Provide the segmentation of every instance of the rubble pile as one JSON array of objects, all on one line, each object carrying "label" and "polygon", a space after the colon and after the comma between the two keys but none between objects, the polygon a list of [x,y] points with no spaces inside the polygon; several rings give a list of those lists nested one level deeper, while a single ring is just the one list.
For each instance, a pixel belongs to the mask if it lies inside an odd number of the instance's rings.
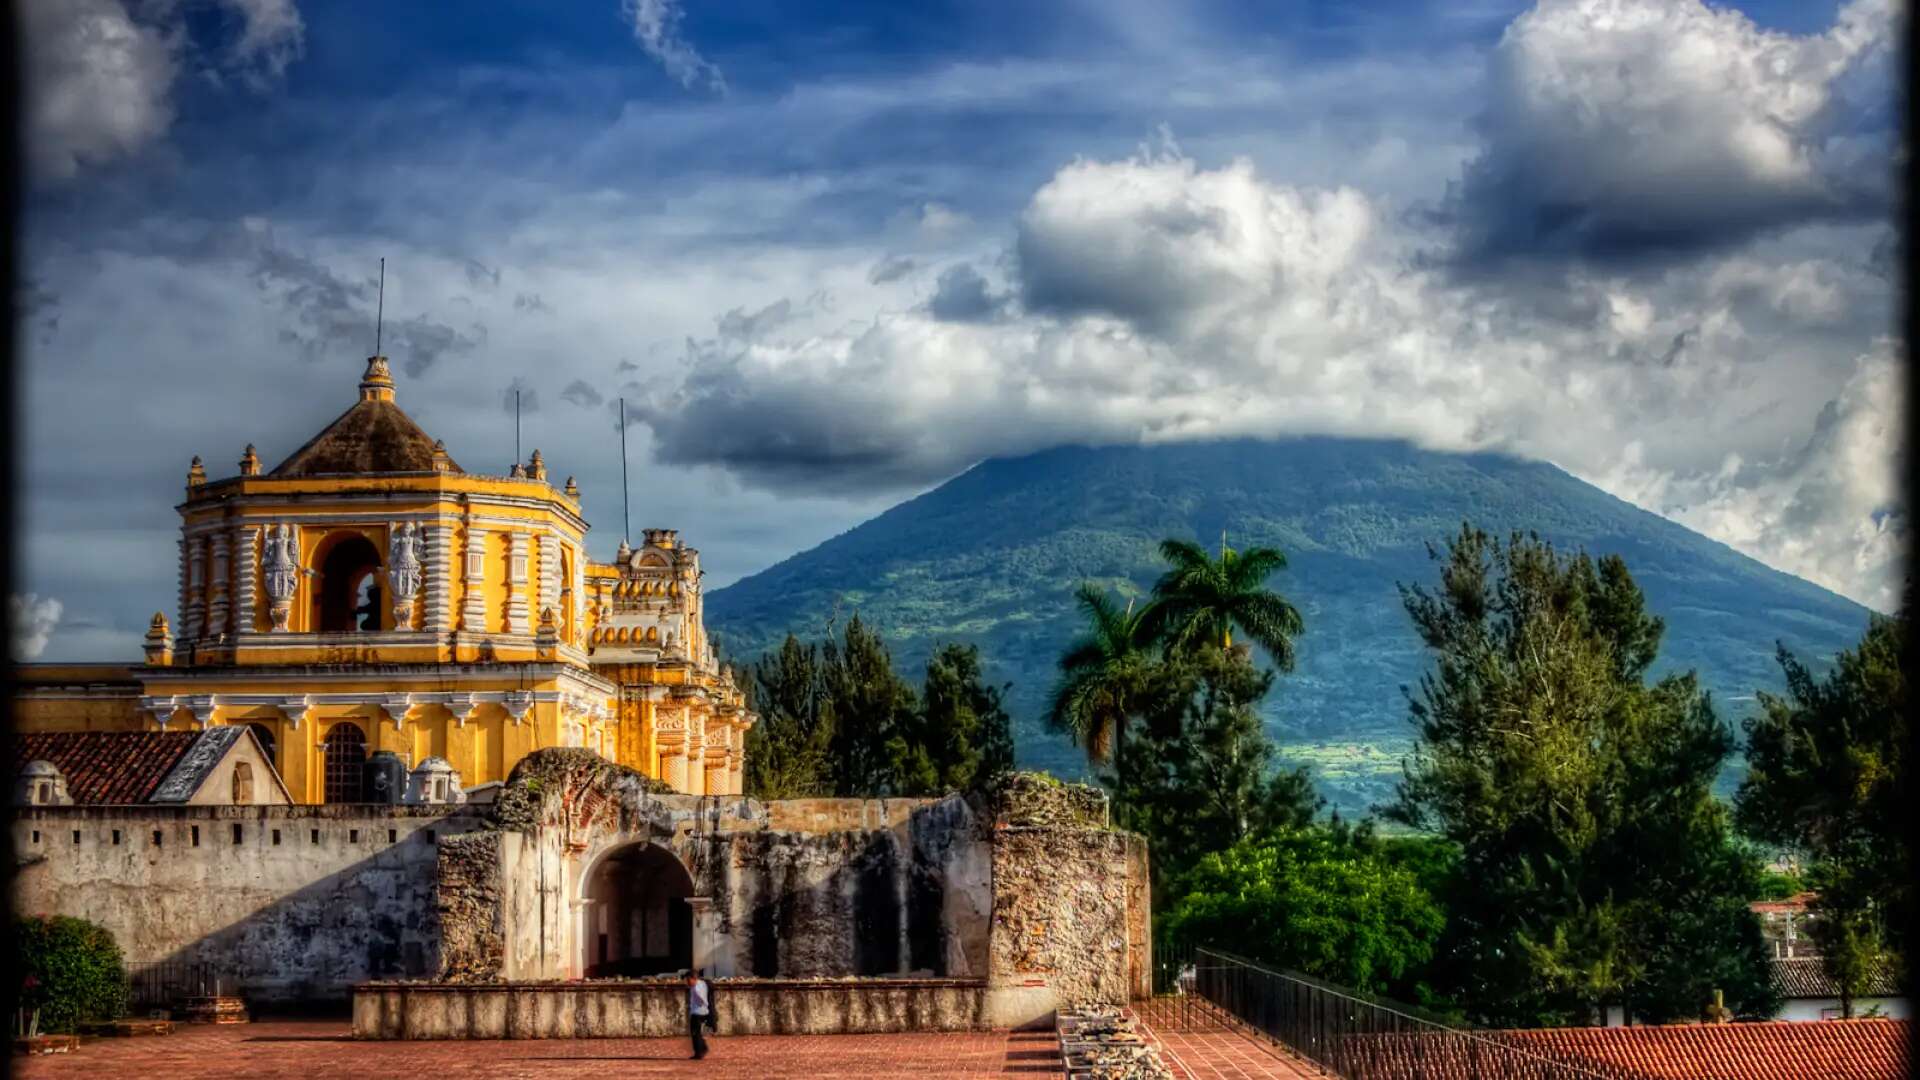
[{"label": "rubble pile", "polygon": [[1172,1080],[1174,1075],[1161,1058],[1157,1048],[1147,1040],[1134,1020],[1116,1006],[1096,1005],[1078,1005],[1058,1012],[1056,1024],[1066,1075],[1073,1080]]}]

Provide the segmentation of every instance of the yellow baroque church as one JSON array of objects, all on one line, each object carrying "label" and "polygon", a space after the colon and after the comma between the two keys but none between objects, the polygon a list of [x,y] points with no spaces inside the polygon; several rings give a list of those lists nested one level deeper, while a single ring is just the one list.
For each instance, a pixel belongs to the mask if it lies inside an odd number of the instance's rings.
[{"label": "yellow baroque church", "polygon": [[704,631],[698,554],[668,529],[647,529],[638,549],[623,541],[611,566],[589,559],[577,485],[551,486],[539,450],[505,477],[470,475],[398,407],[387,359],[370,357],[353,407],[269,472],[248,445],[234,477],[210,481],[197,456],[189,469],[181,517],[178,612],[152,618],[141,665],[47,664],[18,667],[14,710],[17,732],[171,730],[250,725],[297,803],[360,802],[369,756],[391,750],[408,769],[456,773],[466,792],[503,780],[525,754],[551,746],[587,748],[693,794],[740,794],[746,733],[754,721],[729,670],[717,664]]}]

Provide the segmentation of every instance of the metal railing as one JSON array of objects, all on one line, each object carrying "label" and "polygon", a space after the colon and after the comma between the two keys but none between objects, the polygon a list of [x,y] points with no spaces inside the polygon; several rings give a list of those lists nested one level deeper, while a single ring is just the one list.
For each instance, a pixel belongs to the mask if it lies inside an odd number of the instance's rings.
[{"label": "metal railing", "polygon": [[1370,999],[1298,974],[1276,970],[1213,948],[1154,950],[1154,993],[1177,995],[1171,1016],[1187,1020],[1232,1022],[1284,1046],[1345,1080],[1649,1080],[1646,1074],[1538,1043],[1516,1033],[1462,1029],[1416,1013],[1412,1008],[1379,999]]},{"label": "metal railing", "polygon": [[128,965],[129,983],[129,1006],[136,1011],[174,1008],[187,998],[215,996],[221,993],[222,979],[218,968],[210,962],[171,959],[161,961]]}]

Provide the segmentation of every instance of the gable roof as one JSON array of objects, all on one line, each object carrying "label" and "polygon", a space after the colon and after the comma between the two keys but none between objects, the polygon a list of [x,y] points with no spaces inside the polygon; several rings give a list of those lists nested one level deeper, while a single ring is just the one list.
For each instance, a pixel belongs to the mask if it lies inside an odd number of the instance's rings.
[{"label": "gable roof", "polygon": [[203,733],[190,731],[143,731],[139,732],[45,732],[14,736],[12,771],[17,774],[29,761],[47,760],[59,768],[65,780],[67,792],[75,804],[125,804],[146,802]]},{"label": "gable roof", "polygon": [[[1775,989],[1785,999],[1836,998],[1840,996],[1837,985],[1827,973],[1820,957],[1774,958],[1770,964],[1770,979]],[[1892,966],[1884,958],[1873,961],[1864,985],[1857,997],[1899,997],[1903,992],[1898,983]]]},{"label": "gable roof", "polygon": [[[267,475],[278,478],[346,474],[416,473],[434,472],[435,441],[392,401],[376,398],[360,400],[276,467]],[[458,474],[464,471],[447,457],[442,471]]]},{"label": "gable roof", "polygon": [[1560,1028],[1501,1032],[1523,1045],[1530,1043],[1607,1064],[1629,1068],[1659,1080],[1894,1080],[1908,1076],[1910,1026],[1907,1020],[1876,1019],[1809,1022],[1770,1022],[1586,1028]]}]

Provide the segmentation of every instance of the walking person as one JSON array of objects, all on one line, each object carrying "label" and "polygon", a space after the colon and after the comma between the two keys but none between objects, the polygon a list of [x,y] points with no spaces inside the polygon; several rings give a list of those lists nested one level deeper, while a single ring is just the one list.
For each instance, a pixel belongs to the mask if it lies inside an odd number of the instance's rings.
[{"label": "walking person", "polygon": [[709,983],[702,977],[702,970],[695,968],[688,972],[688,1027],[692,1044],[692,1058],[696,1060],[706,1057],[708,1047],[703,1035],[703,1029],[710,1022],[711,994]]}]

